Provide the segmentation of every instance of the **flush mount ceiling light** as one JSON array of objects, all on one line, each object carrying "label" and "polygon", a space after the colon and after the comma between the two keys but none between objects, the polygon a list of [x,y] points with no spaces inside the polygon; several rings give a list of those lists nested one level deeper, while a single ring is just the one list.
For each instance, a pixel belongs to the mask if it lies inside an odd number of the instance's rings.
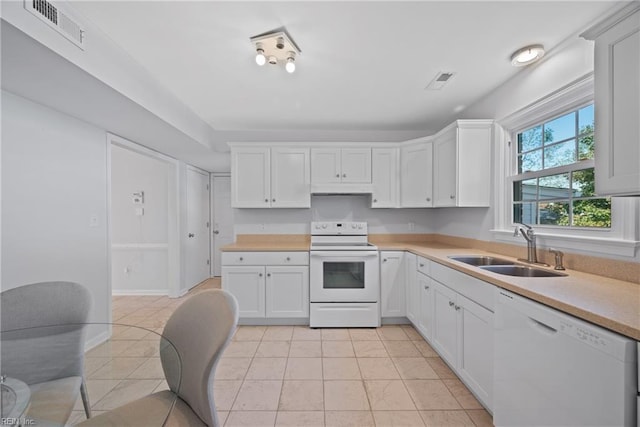
[{"label": "flush mount ceiling light", "polygon": [[527,65],[532,63],[538,60],[544,56],[545,51],[543,46],[538,44],[539,45],[532,45],[524,47],[520,49],[511,55],[511,64],[518,67]]},{"label": "flush mount ceiling light", "polygon": [[285,68],[288,73],[293,73],[296,68],[296,60],[301,51],[286,31],[287,30],[282,30],[262,34],[249,38],[254,45],[256,53],[255,59],[258,66],[264,66],[267,62],[272,65],[284,64]]}]

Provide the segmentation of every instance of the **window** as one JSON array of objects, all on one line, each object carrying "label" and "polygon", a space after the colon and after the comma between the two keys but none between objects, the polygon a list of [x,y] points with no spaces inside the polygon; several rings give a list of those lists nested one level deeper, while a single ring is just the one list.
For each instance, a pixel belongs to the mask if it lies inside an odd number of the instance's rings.
[{"label": "window", "polygon": [[610,229],[612,225],[611,206],[611,199],[595,196],[593,155],[595,146],[594,133],[594,114],[593,103],[578,109],[517,132],[517,145],[516,160],[517,170],[511,178],[513,183],[512,204],[513,222],[562,227],[580,227],[604,229]]}]

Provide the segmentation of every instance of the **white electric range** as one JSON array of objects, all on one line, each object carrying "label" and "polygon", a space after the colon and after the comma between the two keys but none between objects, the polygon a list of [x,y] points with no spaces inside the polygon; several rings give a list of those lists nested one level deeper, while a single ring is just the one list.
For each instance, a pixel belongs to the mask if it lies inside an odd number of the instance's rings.
[{"label": "white electric range", "polygon": [[363,222],[312,222],[311,227],[310,268],[310,327],[380,327],[380,312],[379,303],[380,297],[379,258],[377,246],[368,243],[367,223]]}]

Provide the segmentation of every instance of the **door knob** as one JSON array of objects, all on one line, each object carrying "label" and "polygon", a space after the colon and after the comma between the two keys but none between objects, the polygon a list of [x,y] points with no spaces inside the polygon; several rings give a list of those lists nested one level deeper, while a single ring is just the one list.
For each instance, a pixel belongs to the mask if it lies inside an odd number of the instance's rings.
[{"label": "door knob", "polygon": [[189,238],[193,238],[195,236],[194,233],[189,233],[188,236]]},{"label": "door knob", "polygon": [[219,230],[214,230],[213,233],[217,235],[218,233],[219,235]]}]

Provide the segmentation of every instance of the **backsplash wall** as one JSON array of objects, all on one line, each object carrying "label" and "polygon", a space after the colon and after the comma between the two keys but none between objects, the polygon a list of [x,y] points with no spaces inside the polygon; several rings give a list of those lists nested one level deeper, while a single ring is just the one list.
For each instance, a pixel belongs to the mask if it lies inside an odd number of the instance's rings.
[{"label": "backsplash wall", "polygon": [[236,235],[241,234],[309,234],[311,221],[364,221],[368,223],[369,233],[374,234],[399,233],[434,233],[435,211],[428,209],[371,209],[371,195],[318,195],[311,197],[311,209],[234,209],[234,231]]}]

